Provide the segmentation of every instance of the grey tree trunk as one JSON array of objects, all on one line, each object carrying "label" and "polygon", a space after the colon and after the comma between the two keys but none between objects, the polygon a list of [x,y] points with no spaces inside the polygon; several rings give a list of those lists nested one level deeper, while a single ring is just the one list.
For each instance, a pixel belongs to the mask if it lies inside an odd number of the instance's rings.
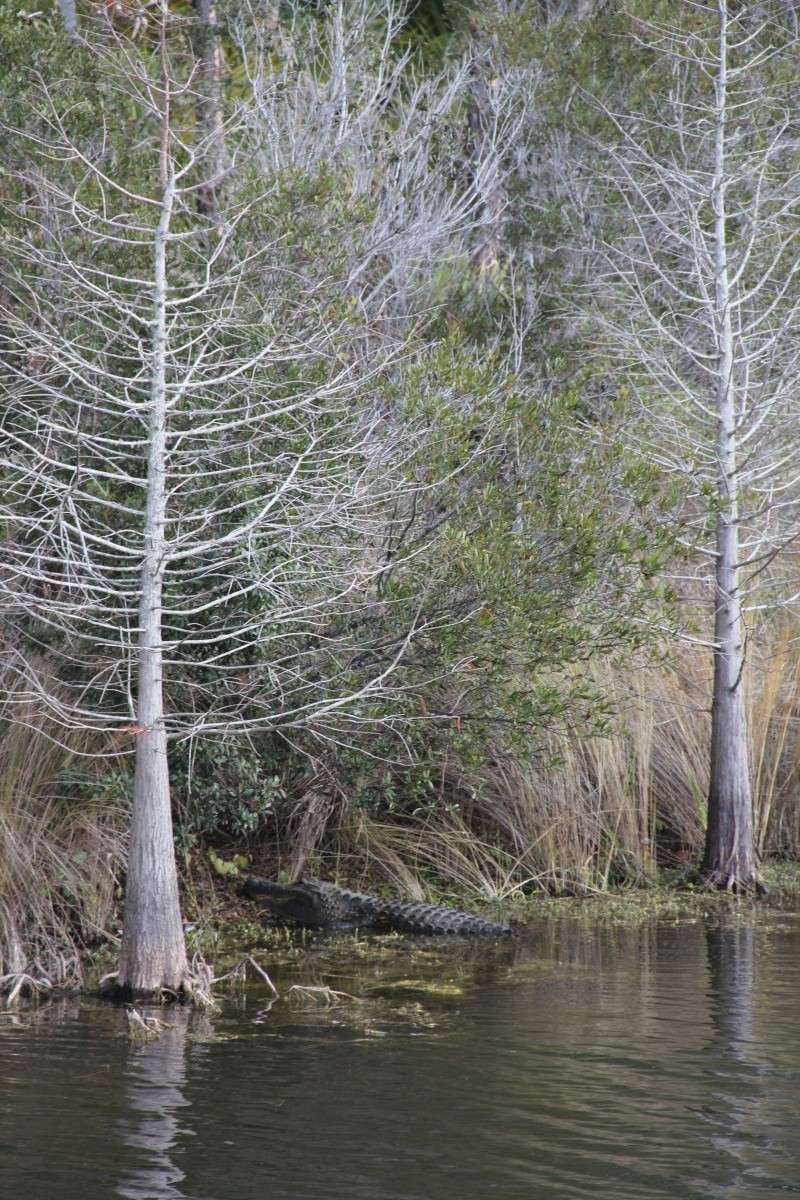
[{"label": "grey tree trunk", "polygon": [[472,260],[481,277],[490,277],[497,272],[503,257],[503,228],[507,197],[500,170],[496,166],[482,178],[491,157],[487,152],[492,143],[491,86],[486,77],[486,62],[476,59],[473,72],[472,100],[467,113],[469,135],[468,152],[474,176],[474,184],[481,198],[477,244],[472,254]]},{"label": "grey tree trunk", "polygon": [[713,200],[715,223],[715,292],[717,339],[716,403],[718,464],[715,585],[714,658],[711,749],[707,831],[702,875],[708,883],[732,890],[752,890],[758,887],[754,843],[747,726],[744,698],[745,636],[739,580],[739,482],[737,472],[737,441],[734,369],[734,348],[727,253],[726,170],[727,64],[727,8],[725,0],[719,0],[719,65],[716,83],[716,128]]},{"label": "grey tree trunk", "polygon": [[63,22],[65,33],[69,41],[74,42],[78,42],[78,21],[76,5],[76,0],[58,0],[59,7]]},{"label": "grey tree trunk", "polygon": [[197,210],[219,227],[222,181],[228,164],[225,137],[222,88],[224,60],[219,38],[219,24],[214,0],[193,0],[199,26],[195,34],[195,50],[199,66],[198,77],[197,114],[198,136],[206,145],[202,159],[203,181],[197,192]]},{"label": "grey tree trunk", "polygon": [[137,995],[163,989],[180,991],[188,976],[174,849],[163,695],[162,607],[166,505],[165,492],[166,456],[166,315],[167,293],[166,251],[174,199],[174,179],[168,159],[169,112],[166,108],[162,149],[162,211],[154,239],[154,292],[151,395],[144,542],[145,553],[141,573],[138,691],[134,796],[119,977],[119,988]]}]

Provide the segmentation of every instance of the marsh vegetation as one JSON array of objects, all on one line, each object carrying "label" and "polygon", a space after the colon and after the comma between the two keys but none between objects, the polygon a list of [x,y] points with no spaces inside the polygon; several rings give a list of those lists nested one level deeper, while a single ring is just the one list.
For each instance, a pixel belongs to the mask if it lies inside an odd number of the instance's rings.
[{"label": "marsh vegetation", "polygon": [[183,925],[249,917],[235,893],[243,869],[289,881],[305,874],[463,907],[651,886],[665,868],[736,895],[761,890],[760,860],[796,860],[800,849],[797,600],[798,161],[793,126],[798,30],[792,7],[632,3],[265,2],[64,4],[32,13],[0,8],[3,83],[0,465],[0,987],[16,999],[81,982],[88,957],[108,957],[125,993],[196,992]]}]

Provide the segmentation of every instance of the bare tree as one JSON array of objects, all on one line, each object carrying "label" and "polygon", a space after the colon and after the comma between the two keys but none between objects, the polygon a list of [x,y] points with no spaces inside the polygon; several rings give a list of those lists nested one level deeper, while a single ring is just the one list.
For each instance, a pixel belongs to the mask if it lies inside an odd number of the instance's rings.
[{"label": "bare tree", "polygon": [[349,258],[347,290],[362,314],[375,321],[417,320],[435,304],[436,281],[444,271],[473,256],[475,246],[495,241],[504,203],[505,164],[523,121],[522,107],[532,99],[532,77],[497,64],[474,143],[465,146],[465,116],[472,111],[475,80],[488,68],[482,49],[476,45],[436,75],[419,75],[409,48],[399,52],[396,44],[405,24],[408,6],[395,0],[336,0],[325,22],[310,21],[302,5],[291,4],[285,24],[257,18],[258,5],[243,8],[233,29],[256,104],[251,146],[265,174],[333,171],[348,180],[347,201],[356,210],[366,210],[363,222],[353,222],[343,247]]},{"label": "bare tree", "polygon": [[[410,472],[424,431],[398,419],[384,392],[418,352],[411,322],[374,324],[404,288],[403,311],[412,300],[393,247],[423,222],[418,210],[408,211],[378,247],[351,242],[342,263],[312,262],[274,222],[273,200],[281,192],[283,156],[324,153],[301,139],[298,113],[314,75],[258,87],[256,108],[240,105],[221,127],[218,112],[198,137],[197,94],[207,98],[207,64],[193,54],[180,19],[163,3],[157,13],[157,55],[109,29],[92,47],[108,85],[136,110],[138,184],[113,174],[117,145],[104,125],[88,131],[72,108],[62,111],[57,88],[40,81],[36,121],[10,131],[21,164],[8,195],[0,331],[3,353],[0,469],[5,487],[0,512],[7,538],[0,582],[5,666],[16,674],[20,711],[44,714],[64,727],[105,729],[134,740],[134,795],[119,985],[132,993],[189,987],[170,820],[169,739],[309,727],[335,742],[370,720],[369,701],[386,695],[386,683],[426,624],[423,595],[403,632],[385,636],[386,599],[374,585],[408,521],[408,496],[435,486]],[[357,105],[343,92],[332,117],[350,152],[376,130],[386,98],[382,75],[361,87]],[[427,101],[436,98],[442,121],[459,96],[454,81],[443,81],[444,97],[399,88],[396,119],[409,149],[429,145]],[[455,236],[480,201],[443,192],[439,214],[428,213],[428,246]],[[215,183],[221,139],[230,155],[225,201],[199,206],[198,196]],[[333,6],[327,45],[335,50],[347,5]],[[386,42],[377,57],[385,73],[395,71]],[[346,295],[355,296],[365,318],[356,321]],[[333,75],[328,86],[346,88],[347,75]],[[262,83],[270,74],[261,62],[252,77]],[[363,176],[351,170],[354,188],[368,189]],[[330,59],[350,71],[344,52]],[[398,27],[388,5],[388,29]]]},{"label": "bare tree", "polygon": [[[606,112],[617,135],[610,152],[612,197],[622,201],[623,217],[616,241],[602,246],[594,292],[603,299],[594,315],[623,364],[625,377],[641,409],[632,437],[663,470],[684,480],[689,492],[682,516],[684,545],[713,593],[713,658],[712,737],[706,849],[702,874],[711,885],[736,890],[759,889],[754,843],[745,700],[748,608],[770,603],[764,569],[792,546],[798,532],[800,350],[796,339],[800,302],[798,255],[800,187],[792,92],[781,75],[781,67],[797,49],[796,31],[786,22],[783,4],[736,5],[687,3],[673,25],[636,22],[637,39],[654,57],[653,72],[665,85],[656,110],[621,118]],[[784,602],[797,600],[789,585]]]}]

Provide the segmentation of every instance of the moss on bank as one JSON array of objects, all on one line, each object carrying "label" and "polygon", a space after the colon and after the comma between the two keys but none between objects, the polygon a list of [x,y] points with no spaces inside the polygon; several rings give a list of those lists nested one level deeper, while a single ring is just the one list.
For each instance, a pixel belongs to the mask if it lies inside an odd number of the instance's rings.
[{"label": "moss on bank", "polygon": [[770,894],[765,898],[738,896],[711,890],[690,883],[681,872],[663,871],[653,886],[600,892],[584,897],[559,897],[537,896],[515,899],[502,906],[504,917],[518,923],[555,917],[571,917],[594,921],[609,921],[636,924],[652,920],[699,918],[733,910],[744,910],[756,906],[790,906],[800,903],[800,862],[776,862],[764,866],[762,876]]},{"label": "moss on bank", "polygon": [[[771,894],[765,899],[732,896],[689,885],[678,872],[663,872],[653,887],[607,891],[582,898],[541,895],[511,898],[488,905],[476,903],[475,896],[434,896],[436,902],[457,905],[496,920],[508,921],[522,927],[535,921],[565,918],[595,923],[610,922],[635,925],[654,920],[700,919],[731,911],[747,912],[753,907],[797,905],[800,901],[800,863],[774,863],[765,867],[762,874]],[[218,897],[211,907],[214,914],[210,921],[199,918],[197,928],[188,935],[191,949],[198,949],[222,971],[238,954],[263,949],[280,961],[292,960],[317,944],[318,935],[263,924],[259,921],[257,907],[237,899],[228,910]],[[352,947],[360,944],[361,938],[339,935],[337,940]]]}]

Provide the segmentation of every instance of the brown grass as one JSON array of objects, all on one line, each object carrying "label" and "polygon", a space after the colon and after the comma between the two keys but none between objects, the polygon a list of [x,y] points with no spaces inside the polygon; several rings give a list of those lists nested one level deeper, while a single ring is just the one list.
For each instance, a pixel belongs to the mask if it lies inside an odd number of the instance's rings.
[{"label": "brown grass", "polygon": [[98,750],[97,735],[73,733],[67,748],[47,736],[47,730],[20,723],[17,709],[17,722],[0,725],[0,990],[12,997],[81,982],[81,953],[95,938],[112,936],[109,928],[116,905],[116,881],[122,869],[124,818],[122,801],[109,797],[99,783],[92,799],[75,800],[75,772],[85,773],[91,768],[80,754]]},{"label": "brown grass", "polygon": [[[380,878],[405,895],[421,899],[434,890],[504,898],[520,891],[582,894],[651,878],[657,866],[697,863],[702,851],[709,745],[710,661],[686,648],[661,665],[640,665],[624,671],[596,666],[595,678],[615,700],[617,719],[608,737],[550,737],[551,762],[525,763],[496,747],[475,774],[449,760],[441,769],[435,803],[381,816],[353,803],[334,763],[322,765],[287,805],[278,829],[284,865],[294,876],[321,872],[361,884]],[[127,811],[120,789],[109,786],[108,761],[85,757],[104,749],[96,735],[73,733],[66,748],[35,727],[30,723],[0,723],[0,991],[14,997],[81,982],[81,957],[95,939],[114,939],[117,881],[123,873]],[[800,643],[787,623],[762,635],[752,656],[748,696],[758,846],[761,854],[800,859]],[[76,776],[92,771],[92,786],[75,788]]]},{"label": "brown grass", "polygon": [[[316,780],[312,814],[302,819],[302,863],[323,852],[325,869],[352,879],[378,875],[406,894],[421,897],[427,885],[493,897],[534,890],[583,894],[617,884],[637,884],[652,878],[657,867],[696,864],[702,855],[709,758],[711,664],[708,656],[686,647],[664,664],[634,667],[626,671],[595,667],[595,679],[614,699],[617,718],[608,737],[550,737],[548,748],[554,765],[526,764],[498,750],[474,776],[450,764],[444,769],[439,802],[424,814],[382,820],[346,803],[342,782]],[[800,646],[788,624],[765,631],[752,655],[748,694],[757,839],[761,854],[800,858]]]},{"label": "brown grass", "polygon": [[750,692],[750,720],[753,749],[753,768],[757,846],[761,854],[797,859],[800,855],[800,648],[796,628],[787,623],[769,643],[768,653],[762,655],[757,663]]}]

